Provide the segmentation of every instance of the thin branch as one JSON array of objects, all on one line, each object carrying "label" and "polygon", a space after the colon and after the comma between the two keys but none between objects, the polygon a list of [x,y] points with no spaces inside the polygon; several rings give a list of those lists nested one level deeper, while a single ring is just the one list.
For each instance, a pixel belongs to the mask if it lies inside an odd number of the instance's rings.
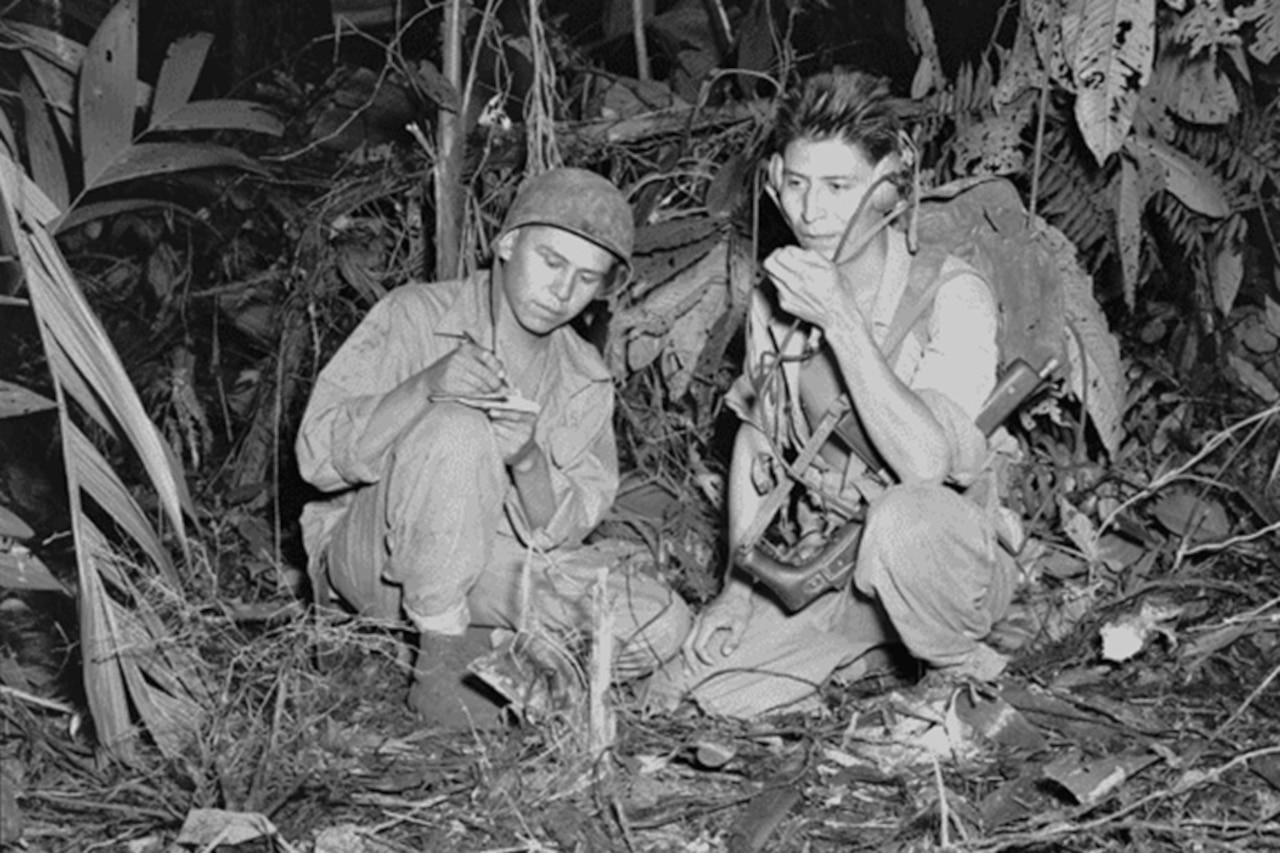
[{"label": "thin branch", "polygon": [[45,709],[74,716],[79,713],[75,708],[65,703],[40,697],[19,689],[0,684],[0,696],[8,696],[20,701]]},{"label": "thin branch", "polygon": [[1214,731],[1213,737],[1217,738],[1241,717],[1245,711],[1267,688],[1280,674],[1280,665],[1276,666],[1269,674],[1250,694],[1231,716]]},{"label": "thin branch", "polygon": [[1212,436],[1203,448],[1179,466],[1164,474],[1159,475],[1145,487],[1121,503],[1109,513],[1098,528],[1099,535],[1108,530],[1120,515],[1134,505],[1144,500],[1175,481],[1187,478],[1191,469],[1206,458],[1239,431],[1266,419],[1280,414],[1280,403],[1245,419]]}]

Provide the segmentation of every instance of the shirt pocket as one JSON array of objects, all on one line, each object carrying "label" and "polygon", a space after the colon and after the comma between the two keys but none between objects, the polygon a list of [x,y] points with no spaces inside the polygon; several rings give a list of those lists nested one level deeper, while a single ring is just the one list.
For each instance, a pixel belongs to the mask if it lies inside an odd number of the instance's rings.
[{"label": "shirt pocket", "polygon": [[558,415],[548,426],[545,444],[554,465],[562,470],[571,467],[579,461],[593,442],[601,427],[601,418],[607,413],[607,407],[599,395],[595,394],[588,388],[573,395],[561,406]]}]

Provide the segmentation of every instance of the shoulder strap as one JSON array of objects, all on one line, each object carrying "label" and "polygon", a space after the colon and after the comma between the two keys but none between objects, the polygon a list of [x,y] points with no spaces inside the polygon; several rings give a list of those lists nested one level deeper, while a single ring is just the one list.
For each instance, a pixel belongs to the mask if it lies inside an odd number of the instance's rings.
[{"label": "shoulder strap", "polygon": [[[941,255],[935,264],[919,257],[913,260],[909,274],[912,278],[905,291],[881,350],[892,367],[906,337],[933,304],[937,294],[946,283],[962,275],[977,274],[966,266],[951,271],[944,275],[939,274],[947,257]],[[888,466],[871,443],[845,394],[841,396],[832,407],[842,406],[847,408],[836,426],[835,431],[872,472],[884,472]],[[920,292],[916,290],[926,274],[933,278]]]},{"label": "shoulder strap", "polygon": [[[882,347],[882,351],[891,365],[896,361],[900,349],[907,336],[932,306],[938,293],[945,284],[963,275],[977,273],[966,265],[942,275],[941,270],[947,259],[945,255],[935,259],[914,258],[909,274],[914,281],[910,282],[904,293]],[[921,290],[911,286],[927,274],[933,279]]]}]

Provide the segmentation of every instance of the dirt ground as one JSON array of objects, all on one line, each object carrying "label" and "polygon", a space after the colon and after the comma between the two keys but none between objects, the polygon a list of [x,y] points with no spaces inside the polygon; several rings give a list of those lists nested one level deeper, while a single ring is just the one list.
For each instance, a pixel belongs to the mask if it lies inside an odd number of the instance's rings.
[{"label": "dirt ground", "polygon": [[[6,837],[20,850],[214,851],[490,851],[1225,850],[1280,850],[1280,665],[1280,580],[1270,563],[1238,559],[1175,576],[1149,577],[1123,597],[1093,604],[1055,641],[1040,636],[1015,653],[1011,671],[996,684],[944,683],[900,664],[853,685],[828,685],[821,714],[781,716],[750,724],[708,717],[689,706],[670,714],[644,715],[633,691],[615,688],[610,699],[616,735],[602,750],[590,744],[580,712],[450,738],[421,730],[403,703],[407,672],[403,642],[387,631],[347,621],[319,623],[295,604],[203,616],[221,624],[207,652],[220,683],[219,708],[181,762],[148,757],[136,769],[97,760],[82,717],[7,693],[1,706]],[[1116,662],[1117,632],[1141,623],[1144,602],[1149,630]],[[1069,612],[1058,594],[1054,614]],[[1088,590],[1083,579],[1062,589]]]}]

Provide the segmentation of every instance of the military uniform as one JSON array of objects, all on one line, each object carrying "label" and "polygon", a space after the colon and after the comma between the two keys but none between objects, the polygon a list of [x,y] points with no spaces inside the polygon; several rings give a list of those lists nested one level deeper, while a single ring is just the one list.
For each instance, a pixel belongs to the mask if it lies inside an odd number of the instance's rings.
[{"label": "military uniform", "polygon": [[[688,694],[710,713],[746,718],[775,710],[804,709],[816,703],[815,689],[837,670],[851,677],[865,671],[865,654],[875,647],[898,641],[927,664],[986,677],[997,675],[1004,661],[981,641],[1009,606],[1018,574],[1016,563],[998,544],[996,507],[973,501],[963,493],[988,471],[992,456],[974,420],[994,386],[997,367],[997,309],[986,282],[954,256],[940,259],[911,256],[901,235],[891,241],[881,283],[866,314],[874,340],[882,347],[904,317],[910,322],[891,364],[896,375],[924,401],[947,434],[952,464],[947,482],[902,485],[871,470],[853,453],[841,468],[819,456],[804,475],[815,493],[835,499],[818,504],[838,523],[841,507],[865,507],[867,515],[851,589],[829,593],[793,615],[763,592],[752,592],[753,613],[740,644],[731,655],[710,666],[692,658],[672,663],[653,679],[649,696],[658,706]],[[755,292],[748,321],[746,369],[728,401],[742,419],[757,426],[788,459],[808,440],[819,414],[802,399],[809,336],[788,318],[777,315],[765,293]],[[913,307],[923,307],[911,323]]]}]

